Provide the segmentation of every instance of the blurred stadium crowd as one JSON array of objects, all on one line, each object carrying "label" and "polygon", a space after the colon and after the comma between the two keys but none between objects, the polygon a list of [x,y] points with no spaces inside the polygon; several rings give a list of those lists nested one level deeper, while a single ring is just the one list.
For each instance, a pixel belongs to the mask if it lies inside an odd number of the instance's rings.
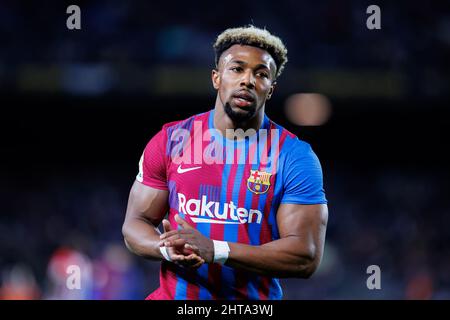
[{"label": "blurred stadium crowd", "polygon": [[[67,2],[35,2],[0,0],[0,104],[3,115],[0,183],[0,299],[142,299],[158,285],[159,264],[132,256],[123,245],[121,230],[129,189],[136,173],[138,159],[146,142],[162,123],[207,110],[213,93],[208,77],[214,60],[211,46],[216,35],[225,28],[250,23],[267,28],[286,42],[290,60],[279,84],[278,95],[270,105],[282,105],[290,95],[300,92],[318,92],[330,98],[332,108],[329,123],[314,128],[290,125],[281,109],[268,108],[268,114],[313,145],[322,162],[330,215],[324,259],[318,272],[309,280],[287,279],[282,281],[286,299],[450,299],[450,212],[447,159],[443,154],[443,128],[448,126],[448,117],[436,116],[449,102],[450,4],[443,1],[378,1],[382,11],[382,31],[371,31],[365,28],[367,1],[257,1],[208,3],[173,1],[155,5],[145,1],[78,1],[82,14],[82,31],[68,31],[65,26]],[[81,266],[82,290],[67,290],[65,268],[72,264]],[[382,290],[368,290],[366,268],[373,264],[379,265],[382,272]],[[159,103],[168,101],[163,111],[154,107],[156,96]],[[365,122],[383,132],[363,131]],[[392,115],[399,122],[389,124]]]},{"label": "blurred stadium crowd", "polygon": [[[324,93],[349,97],[374,95],[400,98],[411,93],[420,97],[439,97],[447,93],[449,61],[450,33],[449,3],[444,1],[377,1],[382,8],[382,31],[369,31],[366,27],[366,8],[372,3],[365,1],[275,1],[216,2],[212,8],[209,3],[201,1],[190,2],[180,1],[151,5],[145,1],[128,2],[99,0],[77,2],[81,9],[81,31],[69,31],[66,27],[66,2],[44,1],[33,3],[22,1],[2,0],[0,4],[0,35],[2,39],[0,78],[3,89],[44,92],[95,95],[111,92],[132,93],[148,92],[153,93],[206,93],[205,87],[209,82],[193,74],[185,75],[191,82],[173,83],[173,66],[187,72],[193,69],[208,70],[213,66],[212,43],[219,32],[228,27],[253,23],[258,26],[266,26],[286,42],[291,57],[281,91],[298,90],[298,84],[306,90],[317,89]],[[359,81],[364,82],[364,86],[358,86]]]}]

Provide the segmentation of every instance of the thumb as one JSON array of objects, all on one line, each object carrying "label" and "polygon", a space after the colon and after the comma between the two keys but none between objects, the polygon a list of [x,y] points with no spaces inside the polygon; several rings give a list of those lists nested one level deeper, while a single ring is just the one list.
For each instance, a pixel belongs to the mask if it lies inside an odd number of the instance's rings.
[{"label": "thumb", "polygon": [[179,216],[179,214],[176,214],[175,217],[175,221],[184,229],[195,229],[192,226],[187,223],[184,219]]},{"label": "thumb", "polygon": [[165,219],[162,221],[163,225],[164,232],[168,232],[171,231],[171,227],[170,222],[166,219]]}]

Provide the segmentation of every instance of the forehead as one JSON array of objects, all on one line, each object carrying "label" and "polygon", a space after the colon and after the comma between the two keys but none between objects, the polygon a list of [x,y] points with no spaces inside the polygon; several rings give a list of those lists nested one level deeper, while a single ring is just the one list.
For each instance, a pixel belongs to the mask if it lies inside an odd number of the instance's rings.
[{"label": "forehead", "polygon": [[252,46],[235,44],[222,53],[220,60],[225,64],[237,60],[245,62],[249,64],[256,64],[254,65],[262,64],[266,65],[271,69],[276,67],[275,61],[269,53],[265,50]]}]

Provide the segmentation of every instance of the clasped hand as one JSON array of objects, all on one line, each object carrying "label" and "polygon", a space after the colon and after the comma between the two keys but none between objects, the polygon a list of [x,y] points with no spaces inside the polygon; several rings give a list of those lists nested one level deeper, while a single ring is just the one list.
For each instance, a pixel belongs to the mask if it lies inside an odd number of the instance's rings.
[{"label": "clasped hand", "polygon": [[214,246],[212,240],[204,236],[197,230],[191,226],[177,214],[175,216],[175,220],[182,229],[172,230],[168,220],[163,220],[164,233],[160,234],[160,247],[166,246],[167,252],[172,262],[185,267],[198,268],[205,263],[212,263],[214,258]]}]

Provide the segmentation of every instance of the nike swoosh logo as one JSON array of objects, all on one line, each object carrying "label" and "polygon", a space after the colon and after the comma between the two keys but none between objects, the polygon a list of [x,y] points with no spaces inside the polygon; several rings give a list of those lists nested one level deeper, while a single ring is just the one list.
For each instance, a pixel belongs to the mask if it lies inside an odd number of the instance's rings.
[{"label": "nike swoosh logo", "polygon": [[202,166],[188,168],[182,169],[180,164],[179,167],[177,169],[177,173],[181,174],[187,172],[192,171],[198,169],[202,168],[200,167]]}]

